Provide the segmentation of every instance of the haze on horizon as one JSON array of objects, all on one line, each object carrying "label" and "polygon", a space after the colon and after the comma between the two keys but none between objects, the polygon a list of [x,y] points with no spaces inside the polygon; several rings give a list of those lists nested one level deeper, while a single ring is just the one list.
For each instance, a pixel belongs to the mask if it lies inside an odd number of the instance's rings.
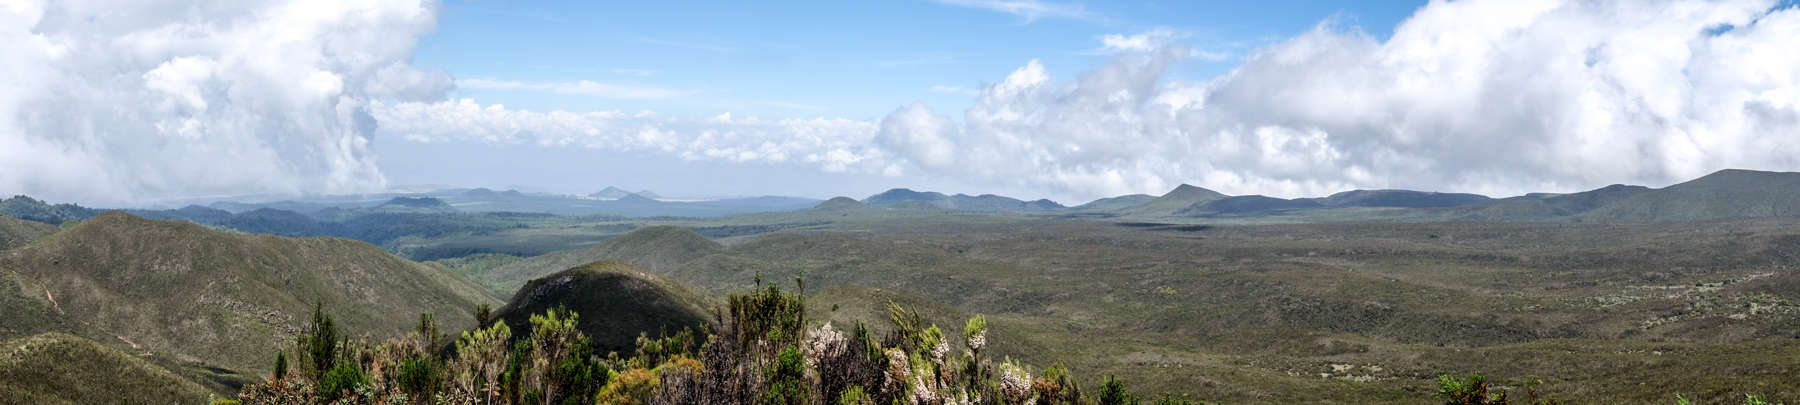
[{"label": "haze on horizon", "polygon": [[1318,196],[1351,189],[1398,188],[1505,195],[1578,191],[1620,182],[1659,187],[1726,168],[1800,171],[1800,8],[1790,1],[1437,1],[1422,3],[1323,2],[1280,6],[992,0],[695,5],[445,2],[413,0],[245,2],[0,0],[0,195],[23,194],[52,201],[115,205],[200,196],[374,192],[407,185],[496,186],[584,194],[609,185],[673,195],[865,196],[894,187],[1081,203],[1101,196],[1164,192],[1183,182],[1237,195]]}]

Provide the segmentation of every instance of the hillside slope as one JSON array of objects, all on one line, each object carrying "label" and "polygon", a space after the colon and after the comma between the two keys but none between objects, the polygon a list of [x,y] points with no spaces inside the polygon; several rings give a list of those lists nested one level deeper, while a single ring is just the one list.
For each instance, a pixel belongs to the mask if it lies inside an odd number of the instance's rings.
[{"label": "hillside slope", "polygon": [[202,404],[208,399],[209,391],[164,369],[131,355],[82,337],[61,333],[46,333],[0,343],[0,403],[65,404],[141,403],[146,404]]},{"label": "hillside slope", "polygon": [[615,352],[628,353],[635,348],[635,339],[643,332],[653,337],[665,330],[672,333],[688,327],[697,329],[711,326],[713,304],[704,297],[678,284],[644,272],[629,265],[614,261],[605,261],[583,265],[530,281],[516,293],[508,304],[495,313],[495,318],[506,323],[516,337],[528,336],[530,329],[529,317],[561,306],[579,314],[579,329],[591,338],[597,353]]},{"label": "hillside slope", "polygon": [[56,232],[58,227],[39,222],[22,220],[0,215],[0,251],[21,246]]},{"label": "hillside slope", "polygon": [[1227,195],[1211,190],[1186,184],[1183,184],[1163,195],[1141,204],[1120,209],[1120,213],[1144,216],[1173,216],[1194,206],[1216,200],[1227,198]]},{"label": "hillside slope", "polygon": [[1582,214],[1579,218],[1587,221],[1652,222],[1692,221],[1737,218],[1752,218],[1800,215],[1800,172],[1770,172],[1730,169],[1720,171],[1694,180],[1634,195]]},{"label": "hillside slope", "polygon": [[[337,238],[295,238],[214,231],[191,223],[149,220],[111,211],[29,245],[0,253],[0,274],[17,279],[8,287],[24,297],[7,297],[8,301],[25,299],[39,302],[36,313],[44,327],[72,329],[88,338],[118,347],[164,354],[182,362],[206,362],[200,366],[259,372],[268,368],[273,351],[290,346],[316,302],[322,302],[350,332],[375,334],[376,338],[399,334],[422,313],[433,313],[447,329],[473,325],[472,308],[499,302],[475,285],[441,269],[401,259],[363,242]],[[21,330],[12,333],[42,332]]]},{"label": "hillside slope", "polygon": [[1651,191],[1648,187],[1615,184],[1598,189],[1576,193],[1535,197],[1531,196],[1498,200],[1491,203],[1460,207],[1451,218],[1489,221],[1535,221],[1564,220],[1568,217],[1584,213],[1636,195]]}]

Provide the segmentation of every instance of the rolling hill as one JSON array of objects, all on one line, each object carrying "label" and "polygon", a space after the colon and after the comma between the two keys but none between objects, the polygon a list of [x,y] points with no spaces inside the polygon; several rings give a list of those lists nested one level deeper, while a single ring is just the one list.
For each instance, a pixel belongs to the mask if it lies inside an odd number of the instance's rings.
[{"label": "rolling hill", "polygon": [[94,404],[117,403],[170,404],[205,404],[210,392],[201,386],[137,357],[85,338],[68,334],[52,332],[0,342],[0,402],[24,404]]},{"label": "rolling hill", "polygon": [[1122,208],[1118,212],[1125,214],[1144,216],[1177,216],[1197,205],[1228,197],[1221,193],[1207,189],[1186,184],[1183,184],[1165,194],[1137,205]]},{"label": "rolling hill", "polygon": [[[442,269],[401,259],[366,243],[340,238],[295,238],[216,231],[186,222],[147,220],[116,211],[105,213],[31,244],[0,253],[0,276],[12,282],[5,300],[37,303],[0,309],[6,319],[35,319],[34,326],[70,331],[118,347],[159,354],[198,367],[217,367],[241,372],[266,370],[274,350],[288,347],[318,301],[351,331],[371,333],[378,337],[398,334],[421,313],[433,313],[447,329],[472,325],[471,309],[480,304],[498,304],[495,298],[473,284]],[[42,330],[10,330],[14,334],[46,332]]]},{"label": "rolling hill", "polygon": [[0,215],[25,220],[57,225],[70,221],[86,219],[100,213],[99,210],[66,203],[53,205],[27,196],[20,195],[0,200]]},{"label": "rolling hill", "polygon": [[1143,204],[1155,199],[1157,197],[1143,194],[1132,194],[1122,196],[1102,198],[1087,203],[1072,207],[1071,210],[1078,211],[1115,211]]},{"label": "rolling hill", "polygon": [[628,353],[635,348],[635,340],[642,332],[654,337],[663,331],[674,332],[690,327],[696,330],[712,327],[714,304],[706,298],[678,284],[644,272],[626,264],[614,261],[603,261],[578,266],[530,281],[517,291],[507,305],[495,312],[495,318],[506,323],[516,337],[528,336],[530,329],[529,317],[561,306],[580,315],[578,329],[591,338],[597,353],[615,352]]},{"label": "rolling hill", "polygon": [[973,211],[1040,211],[1062,209],[1062,205],[1046,199],[1027,201],[991,194],[972,196],[964,194],[948,195],[936,192],[923,192],[902,188],[896,188],[866,198],[862,202],[868,205],[902,207],[924,205],[946,209]]},{"label": "rolling hill", "polygon": [[1401,208],[1437,208],[1461,206],[1491,201],[1491,198],[1476,194],[1427,192],[1407,190],[1354,190],[1338,193],[1323,198],[1315,199],[1323,207],[1378,207]]},{"label": "rolling hill", "polygon": [[812,210],[827,211],[839,211],[858,210],[868,208],[866,204],[848,197],[834,197],[813,207]]},{"label": "rolling hill", "polygon": [[1640,192],[1580,214],[1578,218],[1585,221],[1606,222],[1661,222],[1792,216],[1800,215],[1800,172],[1769,172],[1731,169],[1721,171],[1690,181],[1655,190]]},{"label": "rolling hill", "polygon": [[617,199],[634,193],[612,186],[608,186],[602,190],[588,195],[588,197],[602,199]]},{"label": "rolling hill", "polygon": [[455,213],[456,209],[442,200],[434,197],[396,197],[378,206],[367,209],[367,211],[385,213]]},{"label": "rolling hill", "polygon": [[22,220],[0,215],[0,251],[21,246],[56,232],[59,228],[41,222]]},{"label": "rolling hill", "polygon": [[1626,198],[1651,191],[1648,187],[1617,184],[1584,192],[1565,194],[1531,195],[1494,201],[1490,203],[1473,205],[1462,207],[1451,218],[1489,221],[1548,221],[1565,220],[1572,216],[1587,212]]}]

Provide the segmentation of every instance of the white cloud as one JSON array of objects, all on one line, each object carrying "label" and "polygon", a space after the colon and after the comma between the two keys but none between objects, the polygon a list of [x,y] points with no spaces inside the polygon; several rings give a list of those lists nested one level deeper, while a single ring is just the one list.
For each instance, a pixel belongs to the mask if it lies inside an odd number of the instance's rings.
[{"label": "white cloud", "polygon": [[689,91],[650,87],[613,84],[583,80],[571,82],[526,82],[476,78],[456,80],[456,84],[460,88],[513,91],[546,91],[564,94],[584,95],[620,99],[664,99],[675,98],[695,94]]},{"label": "white cloud", "polygon": [[1129,52],[1153,52],[1169,48],[1183,48],[1186,56],[1197,58],[1204,61],[1213,62],[1223,61],[1230,58],[1230,54],[1224,52],[1193,49],[1180,43],[1192,34],[1163,27],[1159,27],[1136,34],[1131,35],[1121,34],[1105,34],[1096,38],[1102,43],[1099,48],[1084,53],[1096,55],[1105,55]]},{"label": "white cloud", "polygon": [[[1619,182],[1660,185],[1728,167],[1800,171],[1800,54],[1791,49],[1800,33],[1800,10],[1766,1],[1601,3],[1551,0],[1434,2],[1418,10],[1384,41],[1331,23],[1250,52],[1231,73],[1203,82],[1179,81],[1168,72],[1192,54],[1155,31],[1098,38],[1115,55],[1109,63],[1058,81],[1035,59],[976,91],[974,104],[958,116],[915,104],[899,108],[878,121],[823,118],[770,120],[726,114],[700,120],[641,112],[524,111],[466,100],[438,101],[452,85],[448,75],[407,65],[416,38],[433,28],[434,4],[410,2],[213,3],[177,7],[161,3],[0,2],[0,142],[0,192],[28,193],[56,200],[125,201],[135,198],[228,192],[343,192],[378,188],[385,184],[367,148],[374,133],[419,142],[511,143],[659,153],[683,159],[812,166],[831,172],[932,176],[1075,199],[1127,193],[1162,192],[1184,181],[1238,194],[1317,195],[1353,188],[1397,187],[1496,194],[1575,190]],[[453,83],[468,88],[584,94],[629,99],[677,98],[693,92],[587,81],[539,83],[477,78]],[[1027,19],[1090,15],[1079,8],[1029,1],[951,0],[952,4],[1009,12]]]},{"label": "white cloud", "polygon": [[981,9],[1009,14],[1022,18],[1026,22],[1031,22],[1042,18],[1091,19],[1100,18],[1079,5],[1050,3],[1034,0],[937,0],[939,3],[962,7]]},{"label": "white cloud", "polygon": [[472,142],[591,148],[597,150],[626,152],[643,151],[661,153],[689,160],[718,160],[745,163],[785,164],[808,164],[828,172],[876,172],[884,154],[873,146],[875,123],[829,118],[765,120],[755,117],[735,117],[729,113],[706,119],[669,118],[646,112],[601,111],[581,113],[561,111],[541,112],[508,109],[501,105],[482,105],[470,99],[439,102],[374,103],[371,109],[384,135],[400,136],[415,142]]},{"label": "white cloud", "polygon": [[1158,28],[1134,35],[1116,34],[1105,34],[1098,38],[1102,44],[1100,51],[1107,52],[1148,52],[1163,48],[1169,45],[1174,41],[1189,37],[1184,33],[1179,33],[1169,28]]},{"label": "white cloud", "polygon": [[112,204],[150,198],[222,192],[347,192],[382,188],[385,183],[367,148],[374,124],[365,109],[372,98],[440,99],[451,83],[444,73],[417,69],[406,63],[419,36],[435,28],[436,3],[425,1],[170,2],[44,1],[0,1],[0,71],[6,72],[0,82],[0,193],[23,193],[53,199]]},{"label": "white cloud", "polygon": [[1119,37],[1109,45],[1129,52],[1066,83],[1053,83],[1035,60],[984,91],[958,128],[942,129],[912,118],[936,113],[903,107],[883,123],[883,133],[952,133],[950,149],[965,157],[946,167],[931,149],[895,148],[896,156],[936,175],[981,176],[999,184],[1023,185],[1074,197],[1163,190],[1184,181],[1232,192],[1311,196],[1359,187],[1402,187],[1506,194],[1542,190],[1569,191],[1617,182],[1661,185],[1729,167],[1800,170],[1800,53],[1791,51],[1800,32],[1800,10],[1766,1],[1633,3],[1466,1],[1434,2],[1400,25],[1386,42],[1329,24],[1254,52],[1233,72],[1203,84],[1171,80],[1164,71],[1181,53],[1151,45],[1150,37]]}]

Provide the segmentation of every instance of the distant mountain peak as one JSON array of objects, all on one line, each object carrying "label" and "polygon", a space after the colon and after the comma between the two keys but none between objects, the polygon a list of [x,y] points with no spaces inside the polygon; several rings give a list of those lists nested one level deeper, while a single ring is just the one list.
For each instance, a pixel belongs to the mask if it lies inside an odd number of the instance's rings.
[{"label": "distant mountain peak", "polygon": [[627,194],[616,199],[619,201],[624,202],[658,202],[654,198],[648,197],[641,194],[634,193],[630,194]]},{"label": "distant mountain peak", "polygon": [[608,186],[597,192],[588,195],[588,197],[606,199],[616,199],[624,197],[633,193],[617,187],[612,186]]},{"label": "distant mountain peak", "polygon": [[866,207],[866,204],[849,197],[838,196],[830,199],[815,206],[813,209],[818,210],[839,210],[854,209]]},{"label": "distant mountain peak", "polygon": [[1183,183],[1164,195],[1162,197],[1190,198],[1195,197],[1210,198],[1222,198],[1228,196],[1216,191]]},{"label": "distant mountain peak", "polygon": [[1009,197],[986,193],[972,196],[967,194],[946,195],[938,192],[925,192],[902,188],[895,188],[866,198],[862,202],[868,205],[923,208],[932,207],[946,209],[976,211],[1032,211],[1064,208],[1060,204],[1047,200],[1028,202]]}]

